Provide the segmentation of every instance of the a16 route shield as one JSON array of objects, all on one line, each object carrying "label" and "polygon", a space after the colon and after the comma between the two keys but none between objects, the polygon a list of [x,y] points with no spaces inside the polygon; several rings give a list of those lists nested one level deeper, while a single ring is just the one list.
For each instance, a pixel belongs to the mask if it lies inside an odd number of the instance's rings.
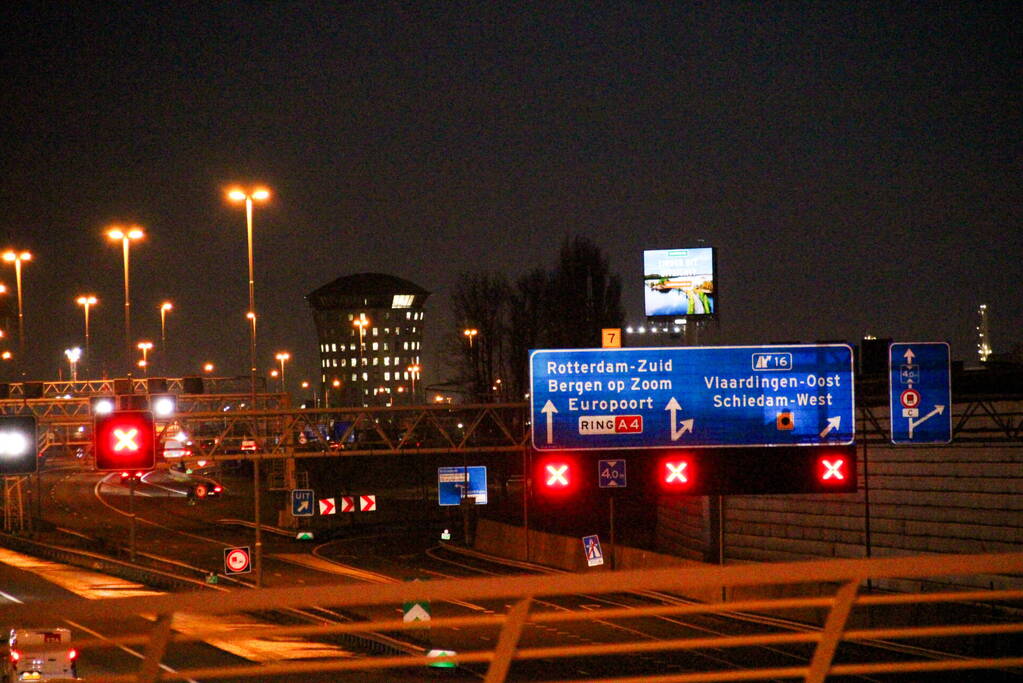
[{"label": "a16 route shield", "polygon": [[855,437],[853,349],[845,344],[815,345],[541,350],[531,353],[531,402],[533,446],[539,450],[851,444]]}]

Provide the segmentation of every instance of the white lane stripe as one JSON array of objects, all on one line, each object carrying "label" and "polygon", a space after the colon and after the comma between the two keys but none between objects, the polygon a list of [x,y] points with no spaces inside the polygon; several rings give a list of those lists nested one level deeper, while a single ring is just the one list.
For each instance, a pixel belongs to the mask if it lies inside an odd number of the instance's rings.
[{"label": "white lane stripe", "polygon": [[[122,644],[113,643],[111,639],[97,632],[71,620],[64,621],[75,628],[83,631],[99,639],[112,644],[118,648],[139,659],[144,659],[144,655]],[[158,667],[169,673],[177,673],[177,671],[161,662]],[[200,683],[199,681],[189,678],[184,678],[189,683]]]},{"label": "white lane stripe", "polygon": [[0,591],[0,596],[12,602],[19,604],[24,604],[23,601],[3,591]]}]

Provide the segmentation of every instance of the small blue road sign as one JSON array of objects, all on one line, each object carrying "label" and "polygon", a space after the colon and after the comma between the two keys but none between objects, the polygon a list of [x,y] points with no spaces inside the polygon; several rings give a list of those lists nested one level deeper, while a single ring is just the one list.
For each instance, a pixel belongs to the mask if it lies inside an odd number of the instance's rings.
[{"label": "small blue road sign", "polygon": [[626,488],[626,461],[622,459],[614,460],[598,460],[598,482],[600,488]]},{"label": "small blue road sign", "polygon": [[590,535],[582,538],[585,557],[589,567],[602,565],[604,560],[599,538],[597,535]]},{"label": "small blue road sign", "polygon": [[537,450],[582,450],[736,446],[847,445],[855,442],[853,348],[845,344],[816,345],[536,350],[530,356],[532,443]]},{"label": "small blue road sign", "polygon": [[313,516],[315,513],[314,490],[310,489],[295,489],[291,491],[291,507],[292,515],[297,517],[302,516]]},{"label": "small blue road sign", "polygon": [[889,348],[890,407],[891,441],[896,444],[949,443],[952,439],[951,416],[950,355],[949,344],[942,342],[920,342],[916,343],[892,343]]},{"label": "small blue road sign", "polygon": [[487,472],[485,466],[468,466],[468,477],[466,477],[466,468],[460,467],[438,467],[438,487],[439,505],[444,506],[460,505],[463,498],[473,498],[478,506],[488,504],[487,489]]}]

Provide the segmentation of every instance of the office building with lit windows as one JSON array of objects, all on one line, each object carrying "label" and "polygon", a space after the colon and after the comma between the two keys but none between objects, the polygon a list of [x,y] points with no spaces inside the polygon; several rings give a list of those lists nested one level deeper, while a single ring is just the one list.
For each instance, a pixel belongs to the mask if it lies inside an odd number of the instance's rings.
[{"label": "office building with lit windows", "polygon": [[423,389],[420,377],[425,302],[431,293],[404,279],[380,273],[361,273],[338,278],[305,296],[312,309],[319,343],[321,398],[326,406],[400,405],[421,402]]}]

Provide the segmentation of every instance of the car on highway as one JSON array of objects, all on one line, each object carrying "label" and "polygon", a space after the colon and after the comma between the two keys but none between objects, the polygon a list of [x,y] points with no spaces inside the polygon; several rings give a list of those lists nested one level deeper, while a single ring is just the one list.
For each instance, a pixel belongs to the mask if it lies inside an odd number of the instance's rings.
[{"label": "car on highway", "polygon": [[179,461],[172,464],[168,469],[168,473],[171,478],[188,486],[187,495],[190,499],[200,499],[216,497],[221,497],[226,492],[222,483],[202,470],[197,471],[189,468],[184,463]]},{"label": "car on highway", "polygon": [[77,666],[78,652],[71,644],[71,632],[68,628],[57,627],[53,628],[13,628],[6,637],[0,639],[4,643],[7,656],[0,663],[0,680],[4,683],[20,683],[25,681],[72,680],[77,679]]}]

